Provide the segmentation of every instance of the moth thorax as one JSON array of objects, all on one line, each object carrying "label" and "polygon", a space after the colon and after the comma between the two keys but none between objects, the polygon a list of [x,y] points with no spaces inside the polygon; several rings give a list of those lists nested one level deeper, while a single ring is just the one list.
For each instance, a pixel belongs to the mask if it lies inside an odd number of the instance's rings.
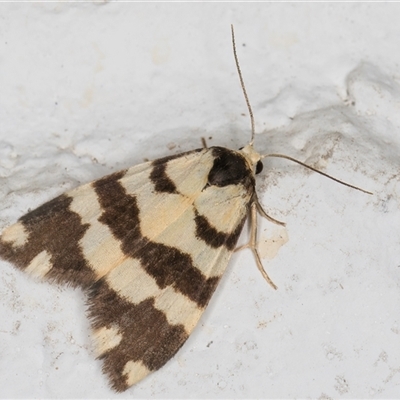
[{"label": "moth thorax", "polygon": [[208,176],[208,184],[211,185],[221,187],[243,183],[253,176],[253,171],[246,156],[240,152],[221,147],[212,147],[212,153],[214,157],[214,162]]}]

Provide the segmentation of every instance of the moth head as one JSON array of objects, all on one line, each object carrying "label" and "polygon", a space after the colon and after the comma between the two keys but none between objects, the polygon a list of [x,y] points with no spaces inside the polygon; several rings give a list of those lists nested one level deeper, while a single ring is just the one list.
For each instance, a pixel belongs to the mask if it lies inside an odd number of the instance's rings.
[{"label": "moth head", "polygon": [[259,174],[263,169],[263,164],[261,160],[261,155],[257,152],[254,149],[252,144],[247,144],[246,146],[240,149],[239,150],[245,158],[250,167],[254,174]]}]

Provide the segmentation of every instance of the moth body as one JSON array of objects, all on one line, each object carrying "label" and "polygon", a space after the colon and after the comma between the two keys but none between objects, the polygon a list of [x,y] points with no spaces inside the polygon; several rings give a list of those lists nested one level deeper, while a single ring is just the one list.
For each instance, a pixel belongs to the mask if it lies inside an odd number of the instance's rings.
[{"label": "moth body", "polygon": [[255,197],[255,173],[260,170],[260,155],[254,151],[251,144],[236,151],[220,147],[203,148],[141,164],[78,187],[50,201],[21,217],[17,223],[5,229],[0,239],[0,257],[12,263],[28,274],[54,282],[82,288],[88,295],[87,306],[97,353],[103,361],[103,368],[115,390],[123,391],[166,363],[184,343],[192,331],[209,301],[228,263]]}]

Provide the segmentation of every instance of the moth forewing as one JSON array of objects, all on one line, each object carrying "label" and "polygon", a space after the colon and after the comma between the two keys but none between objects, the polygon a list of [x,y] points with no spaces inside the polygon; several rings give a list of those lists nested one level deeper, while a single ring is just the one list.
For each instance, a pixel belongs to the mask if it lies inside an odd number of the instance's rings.
[{"label": "moth forewing", "polygon": [[235,247],[252,202],[255,191],[254,169],[259,157],[248,148],[244,151],[235,151],[220,147],[211,147],[149,162],[118,172],[72,190],[30,212],[4,231],[0,239],[0,256],[13,263],[22,270],[37,277],[81,287],[88,293],[88,311],[98,355],[103,361],[103,368],[115,390],[122,391],[165,364],[184,343],[194,328],[210,299]]}]

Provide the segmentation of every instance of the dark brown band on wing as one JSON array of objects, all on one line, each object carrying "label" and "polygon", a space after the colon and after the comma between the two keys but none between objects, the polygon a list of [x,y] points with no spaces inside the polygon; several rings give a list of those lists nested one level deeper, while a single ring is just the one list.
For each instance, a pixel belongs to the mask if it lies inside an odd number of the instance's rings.
[{"label": "dark brown band on wing", "polygon": [[189,154],[201,151],[203,149],[196,149],[196,150],[180,153],[175,155],[169,156],[154,160],[152,163],[153,168],[150,174],[150,179],[152,182],[156,191],[174,194],[172,193],[179,193],[175,184],[168,176],[166,172],[166,168],[169,161],[179,158],[184,157]]},{"label": "dark brown band on wing", "polygon": [[206,306],[219,281],[219,277],[214,277],[206,278],[193,264],[192,258],[186,253],[184,253],[175,248],[149,241],[137,251],[133,248],[124,250],[132,251],[135,258],[139,258],[143,267],[156,281],[157,285],[161,288],[171,286],[202,307]]},{"label": "dark brown band on wing", "polygon": [[51,256],[52,267],[44,277],[59,283],[68,283],[74,286],[87,286],[95,281],[95,275],[88,265],[79,246],[79,242],[88,228],[88,224],[82,224],[80,216],[69,209],[72,199],[66,195],[61,195],[25,215],[19,219],[28,233],[28,241],[23,245],[15,248],[10,243],[0,242],[0,256],[6,260],[12,262],[21,269],[25,269],[38,254],[45,251]]},{"label": "dark brown band on wing", "polygon": [[218,231],[214,227],[210,225],[209,221],[205,217],[201,215],[196,211],[195,215],[196,231],[196,236],[200,239],[207,243],[210,247],[217,248],[225,245],[228,250],[233,250],[235,247],[238,239],[242,230],[244,223],[246,219],[246,216],[242,219],[233,232],[229,233],[222,232]]},{"label": "dark brown band on wing", "polygon": [[195,302],[202,308],[207,304],[218,282],[218,277],[207,278],[194,266],[191,256],[173,247],[150,241],[142,235],[140,227],[140,211],[135,197],[126,193],[125,189],[118,181],[118,176],[110,176],[93,183],[98,199],[103,211],[99,221],[107,225],[113,234],[121,243],[123,253],[133,258],[139,259],[146,272],[154,278],[160,288],[171,286]]},{"label": "dark brown band on wing", "polygon": [[120,344],[103,354],[100,358],[104,359],[103,370],[110,378],[113,388],[118,391],[125,391],[128,387],[126,377],[123,373],[126,363],[130,361],[141,361],[151,372],[161,368],[179,349],[184,343],[188,337],[182,325],[170,325],[164,313],[154,308],[154,298],[147,299],[138,304],[134,304],[122,298],[113,290],[109,287],[105,280],[101,279],[92,286],[88,291],[89,316],[94,330],[104,327],[116,326],[122,337]]},{"label": "dark brown band on wing", "polygon": [[167,164],[166,163],[162,164],[157,164],[153,163],[153,168],[150,174],[150,179],[153,184],[155,189],[157,192],[174,193],[178,193],[176,186],[172,180],[167,176],[166,172],[166,168]]}]

